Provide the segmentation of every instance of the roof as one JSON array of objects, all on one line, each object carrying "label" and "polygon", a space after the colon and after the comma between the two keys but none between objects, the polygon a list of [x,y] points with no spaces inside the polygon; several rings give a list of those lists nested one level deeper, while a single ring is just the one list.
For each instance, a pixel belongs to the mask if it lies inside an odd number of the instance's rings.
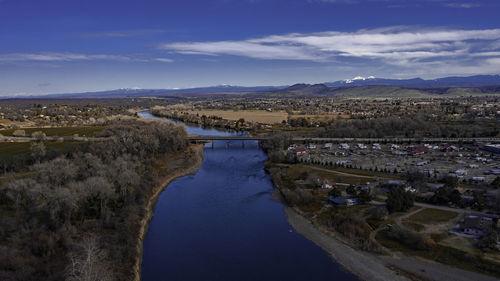
[{"label": "roof", "polygon": [[412,147],[408,147],[407,150],[414,153],[423,153],[428,151],[428,149],[424,146],[416,146]]},{"label": "roof", "polygon": [[493,221],[491,218],[487,217],[477,216],[471,216],[464,217],[464,221],[460,224],[460,228],[463,229],[469,228],[470,229],[477,229],[485,231],[491,229],[493,225]]}]

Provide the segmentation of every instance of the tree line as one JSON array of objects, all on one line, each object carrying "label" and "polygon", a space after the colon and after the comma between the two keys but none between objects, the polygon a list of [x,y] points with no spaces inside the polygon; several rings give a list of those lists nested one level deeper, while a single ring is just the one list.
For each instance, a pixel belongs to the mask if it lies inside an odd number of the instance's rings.
[{"label": "tree line", "polygon": [[132,277],[131,266],[135,259],[136,252],[132,250],[135,246],[139,219],[145,215],[143,207],[150,195],[158,177],[153,166],[154,161],[162,155],[185,151],[188,145],[185,129],[163,122],[149,122],[137,120],[123,120],[114,122],[103,132],[103,136],[111,137],[110,141],[92,143],[85,146],[78,146],[74,150],[51,159],[43,159],[37,163],[30,165],[21,177],[11,179],[0,187],[0,280],[126,280]]}]

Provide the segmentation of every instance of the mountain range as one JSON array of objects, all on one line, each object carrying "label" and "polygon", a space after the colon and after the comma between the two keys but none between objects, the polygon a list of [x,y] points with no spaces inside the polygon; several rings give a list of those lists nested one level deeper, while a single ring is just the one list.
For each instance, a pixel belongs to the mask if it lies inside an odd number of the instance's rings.
[{"label": "mountain range", "polygon": [[[114,98],[137,97],[175,97],[209,95],[234,95],[290,97],[303,96],[325,96],[348,97],[422,97],[447,96],[500,95],[500,75],[477,75],[465,77],[450,77],[428,80],[419,78],[407,79],[393,79],[377,78],[373,76],[365,77],[359,76],[349,79],[319,84],[297,84],[290,86],[260,86],[250,87],[226,85],[180,89],[132,89],[128,88],[105,91],[27,96],[19,96],[15,98]],[[13,98],[8,96],[0,97],[1,98]]]}]

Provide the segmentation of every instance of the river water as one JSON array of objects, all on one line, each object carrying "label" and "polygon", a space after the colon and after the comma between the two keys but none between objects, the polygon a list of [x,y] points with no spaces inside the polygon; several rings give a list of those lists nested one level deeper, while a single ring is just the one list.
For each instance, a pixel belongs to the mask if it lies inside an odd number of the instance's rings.
[{"label": "river water", "polygon": [[[273,188],[270,178],[264,171],[266,156],[255,141],[247,141],[243,147],[241,141],[215,141],[213,149],[210,143],[205,146],[205,158],[199,171],[194,175],[186,176],[173,181],[160,196],[143,245],[142,279],[146,281],[169,280],[175,281],[188,280],[198,281],[207,280],[233,281],[246,280],[359,280],[351,274],[345,271],[320,248],[299,234],[288,224],[283,205],[271,199]],[[211,135],[234,135],[234,133],[212,129],[204,129],[199,126],[185,126],[188,134]],[[145,118],[155,118],[146,111],[139,114]]]}]

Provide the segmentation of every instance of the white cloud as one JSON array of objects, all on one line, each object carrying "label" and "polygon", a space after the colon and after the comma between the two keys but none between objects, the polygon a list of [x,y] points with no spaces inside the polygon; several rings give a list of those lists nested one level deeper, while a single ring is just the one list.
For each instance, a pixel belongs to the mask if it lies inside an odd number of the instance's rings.
[{"label": "white cloud", "polygon": [[159,48],[182,54],[193,55],[208,55],[212,56],[229,55],[268,60],[293,60],[343,63],[348,64],[348,60],[356,60],[357,63],[394,65],[405,67],[432,65],[438,62],[446,62],[452,60],[458,66],[462,65],[467,66],[475,63],[479,64],[491,58],[500,58],[500,29],[465,30],[459,29],[420,29],[400,26],[351,32],[342,32],[334,31],[314,33],[295,33],[234,41],[194,42],[178,42],[161,44]]},{"label": "white cloud", "polygon": [[50,62],[73,61],[107,60],[118,61],[130,61],[134,59],[127,56],[118,55],[98,54],[87,54],[65,53],[10,53],[8,54],[0,54],[0,62],[18,62],[27,61]]},{"label": "white cloud", "polygon": [[169,63],[174,62],[174,60],[173,59],[165,58],[156,58],[152,60],[160,62]]},{"label": "white cloud", "polygon": [[55,63],[60,62],[92,61],[105,61],[128,62],[141,62],[145,63],[150,62],[156,62],[171,63],[175,60],[168,58],[149,58],[142,55],[123,55],[101,54],[90,54],[68,53],[8,53],[6,54],[0,54],[0,63],[32,62],[51,62]]}]

